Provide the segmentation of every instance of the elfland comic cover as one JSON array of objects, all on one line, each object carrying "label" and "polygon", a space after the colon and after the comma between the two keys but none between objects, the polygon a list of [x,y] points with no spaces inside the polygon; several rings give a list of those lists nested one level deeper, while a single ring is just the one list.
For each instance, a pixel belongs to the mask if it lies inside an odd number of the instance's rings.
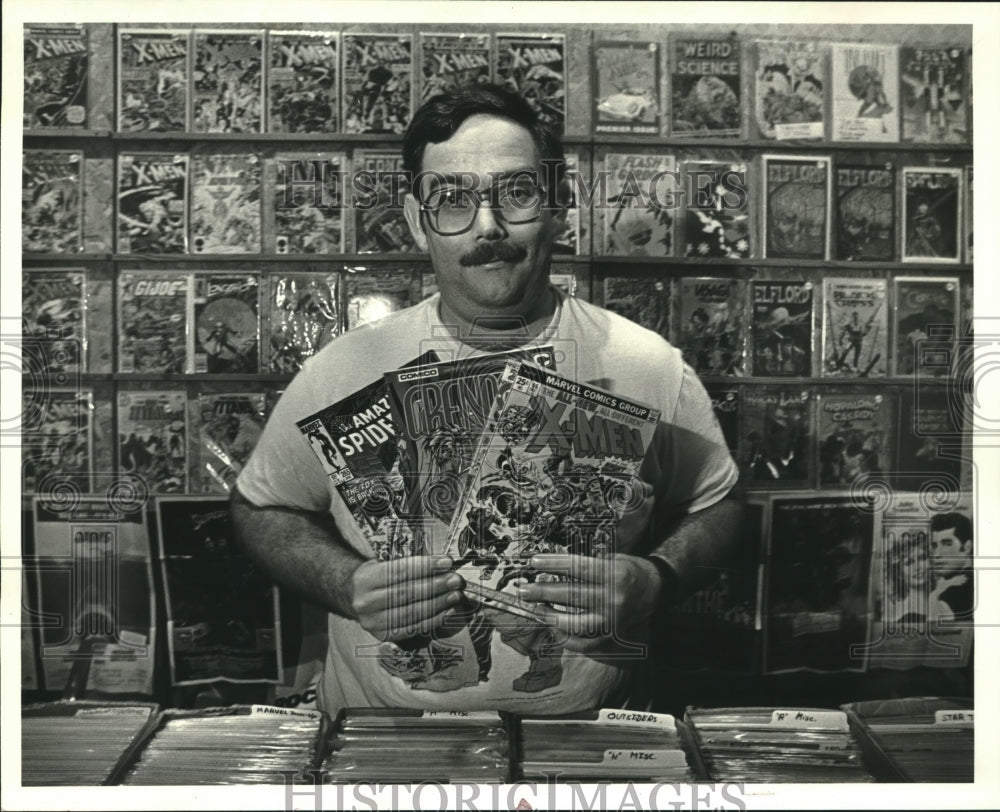
[{"label": "elfland comic cover", "polygon": [[86,281],[83,269],[47,270],[24,270],[22,274],[22,350],[25,361],[32,371],[50,375],[82,372],[86,365]]},{"label": "elfland comic cover", "polygon": [[903,217],[904,225],[902,260],[929,263],[956,263],[960,262],[963,227],[962,207],[963,199],[963,170],[958,167],[903,167]]},{"label": "elfland comic cover", "polygon": [[413,38],[411,34],[365,33],[344,33],[343,38],[343,132],[348,133],[402,133],[408,124],[413,110],[413,91],[414,75]]},{"label": "elfland comic cover", "polygon": [[344,252],[344,234],[343,196],[347,177],[347,157],[342,152],[281,152],[276,155],[273,164],[275,173],[273,207],[269,212],[273,217],[273,252],[277,254],[335,254]]},{"label": "elfland comic cover", "polygon": [[970,140],[970,134],[966,103],[964,95],[966,78],[972,79],[964,50],[960,48],[930,48],[901,46],[899,55],[901,80],[902,141],[926,143],[962,143]]},{"label": "elfland comic cover", "polygon": [[745,323],[744,306],[746,295],[746,284],[742,280],[727,278],[696,277],[681,279],[679,283],[679,323],[676,332],[678,337],[677,346],[682,352],[685,361],[700,375],[719,375],[742,376],[745,351]]},{"label": "elfland comic cover", "polygon": [[339,99],[339,31],[275,31],[268,31],[267,107],[268,111],[268,131],[274,133],[330,133],[338,131],[340,110]]},{"label": "elfland comic cover", "polygon": [[199,491],[207,493],[230,493],[237,478],[245,465],[263,430],[265,419],[265,395],[261,393],[241,393],[209,394],[198,394],[198,466],[194,485]]},{"label": "elfland comic cover", "polygon": [[420,298],[420,279],[407,269],[380,271],[363,268],[346,268],[342,286],[344,297],[344,318],[346,329],[350,330],[415,304]]},{"label": "elfland comic cover", "polygon": [[197,274],[195,284],[194,325],[195,342],[194,373],[256,373],[260,371],[259,349],[260,337],[259,307],[260,276],[252,273],[232,274]]},{"label": "elfland comic cover", "polygon": [[54,388],[40,389],[24,388],[22,395],[23,412],[21,434],[22,456],[22,482],[25,491],[51,494],[55,499],[61,494],[78,496],[91,490],[92,470],[94,465],[92,435],[93,393],[89,388],[79,387],[73,390]]},{"label": "elfland comic cover", "polygon": [[808,389],[767,386],[743,390],[742,419],[743,476],[748,487],[812,488],[814,480],[813,450],[814,429],[814,397]]},{"label": "elfland comic cover", "polygon": [[193,38],[193,130],[197,133],[263,133],[264,106],[263,63],[263,30],[195,30]]},{"label": "elfland comic cover", "polygon": [[605,157],[605,168],[608,178],[608,207],[605,213],[605,221],[603,253],[611,255],[638,256],[672,256],[673,212],[667,205],[675,188],[673,179],[676,163],[674,156],[643,153],[608,153]]},{"label": "elfland comic cover", "polygon": [[660,51],[657,43],[649,41],[623,41],[601,40],[593,45],[594,80],[593,125],[595,134],[633,134],[656,135],[660,134],[660,117],[662,112],[660,78]]},{"label": "elfland comic cover", "polygon": [[117,249],[119,253],[173,254],[187,252],[188,210],[187,200],[189,159],[187,155],[156,153],[123,153],[119,155],[117,194],[118,202]]},{"label": "elfland comic cover", "polygon": [[846,43],[831,45],[832,76],[830,97],[832,106],[832,140],[848,142],[887,142],[894,143],[899,141],[899,75],[897,46],[867,43]]},{"label": "elfland comic cover", "polygon": [[752,353],[750,375],[757,377],[807,377],[811,375],[812,359],[814,308],[813,283],[806,281],[781,281],[753,280],[751,284]]},{"label": "elfland comic cover", "polygon": [[603,280],[604,307],[642,326],[659,334],[669,341],[671,292],[669,279],[629,276],[610,276]]},{"label": "elfland comic cover", "polygon": [[765,211],[764,224],[764,257],[769,258],[806,259],[829,259],[831,192],[831,161],[829,157],[805,156],[763,155],[763,162]]},{"label": "elfland comic cover", "polygon": [[24,44],[23,66],[24,72],[23,128],[28,129],[50,128],[69,129],[83,129],[87,122],[87,93],[89,53],[87,31],[83,25],[25,25],[23,30]]},{"label": "elfland comic cover", "polygon": [[560,136],[564,131],[566,115],[566,86],[565,36],[561,34],[531,35],[497,34],[497,43],[495,81],[527,99],[541,120]]},{"label": "elfland comic cover", "polygon": [[682,166],[684,188],[688,194],[684,207],[683,233],[685,257],[721,257],[736,259],[749,257],[754,240],[751,236],[750,217],[750,190],[747,164],[712,161],[683,161]]},{"label": "elfland comic cover", "polygon": [[899,277],[894,278],[894,292],[895,310],[893,316],[894,338],[894,365],[892,371],[896,376],[946,377],[951,373],[955,338],[957,334],[959,313],[959,281],[957,277]]},{"label": "elfland comic cover", "polygon": [[765,41],[756,43],[755,84],[755,117],[761,138],[778,140],[799,139],[822,139],[824,135],[824,121],[826,98],[824,87],[828,57],[826,46],[815,41]]},{"label": "elfland comic cover", "polygon": [[192,193],[191,222],[191,242],[193,253],[217,253],[224,254],[261,252],[261,162],[256,154],[196,154],[192,156],[191,174]]},{"label": "elfland comic cover", "polygon": [[741,131],[741,56],[739,43],[734,37],[725,39],[672,39],[670,46],[670,88],[672,104],[670,114],[670,134],[683,137],[700,136],[724,138],[739,136]]},{"label": "elfland comic cover", "polygon": [[124,373],[156,373],[179,374],[193,371],[193,282],[190,274],[181,272],[157,272],[123,271],[119,278],[118,303],[118,371]]},{"label": "elfland comic cover", "polygon": [[476,86],[489,82],[491,78],[491,53],[490,36],[486,34],[465,34],[421,33],[419,37],[422,63],[421,75],[422,79],[420,97],[422,101],[454,88]]},{"label": "elfland comic cover", "polygon": [[136,391],[119,391],[118,404],[119,469],[122,473],[133,474],[143,479],[150,493],[184,493],[187,488],[187,439],[186,394],[182,391]]},{"label": "elfland comic cover", "polygon": [[403,201],[408,190],[408,185],[403,174],[402,158],[398,151],[388,150],[355,150],[353,158],[354,192],[353,202],[355,247],[355,253],[411,253],[417,250],[404,215]]},{"label": "elfland comic cover", "polygon": [[860,477],[879,474],[895,470],[892,452],[895,424],[895,400],[891,393],[860,391],[854,394],[834,393],[819,395],[818,418],[818,467],[820,487],[847,487],[857,483]]},{"label": "elfland comic cover", "polygon": [[741,405],[740,390],[720,384],[709,384],[705,387],[711,401],[713,412],[720,425],[727,447],[735,460],[739,460],[739,442],[741,427]]},{"label": "elfland comic cover", "polygon": [[269,372],[289,374],[299,371],[304,361],[315,354],[341,332],[339,281],[339,275],[322,273],[269,275]]},{"label": "elfland comic cover", "polygon": [[862,261],[891,261],[895,259],[896,239],[896,205],[895,168],[890,162],[881,166],[865,165],[844,165],[838,163],[836,171],[836,258],[841,260]]},{"label": "elfland comic cover", "polygon": [[887,373],[889,352],[887,284],[885,279],[829,278],[823,279],[823,362],[821,374],[825,377],[884,377]]},{"label": "elfland comic cover", "polygon": [[38,253],[73,253],[82,249],[82,184],[83,154],[77,151],[55,150],[24,150],[22,154],[21,243],[23,252]]},{"label": "elfland comic cover", "polygon": [[119,66],[118,77],[118,130],[122,132],[184,132],[188,130],[190,73],[189,61],[190,45],[190,32],[178,30],[119,30],[118,41]]}]

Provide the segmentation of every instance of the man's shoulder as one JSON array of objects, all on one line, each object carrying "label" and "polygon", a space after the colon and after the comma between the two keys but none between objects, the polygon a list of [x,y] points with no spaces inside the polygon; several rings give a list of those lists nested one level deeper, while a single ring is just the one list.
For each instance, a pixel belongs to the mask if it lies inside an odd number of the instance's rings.
[{"label": "man's shoulder", "polygon": [[679,363],[681,358],[679,350],[658,333],[640,325],[617,313],[575,297],[567,296],[564,302],[564,324],[579,332],[573,338],[586,344],[593,344],[600,352],[603,357],[623,357],[638,363],[647,362],[651,364]]}]

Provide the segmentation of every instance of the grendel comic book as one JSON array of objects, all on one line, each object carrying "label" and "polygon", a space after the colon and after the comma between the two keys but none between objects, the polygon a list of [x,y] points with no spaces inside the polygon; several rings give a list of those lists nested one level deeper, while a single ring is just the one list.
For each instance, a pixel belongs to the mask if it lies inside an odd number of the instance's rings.
[{"label": "grendel comic book", "polygon": [[259,312],[260,276],[252,273],[198,274],[195,279],[194,329],[195,336],[194,373],[256,373],[260,372],[259,351],[260,331]]},{"label": "grendel comic book", "polygon": [[191,177],[192,192],[191,225],[192,249],[194,253],[261,253],[261,166],[259,157],[254,154],[209,154],[199,153],[192,156]]},{"label": "grendel comic book", "polygon": [[741,60],[740,43],[734,37],[725,39],[716,38],[698,39],[673,39],[670,44],[670,90],[671,94],[670,135],[687,137],[698,136],[729,138],[738,137],[741,131]]},{"label": "grendel comic book", "polygon": [[752,280],[751,285],[751,327],[752,349],[750,374],[755,377],[798,377],[811,375],[812,359],[814,307],[813,283],[806,281],[782,281]]},{"label": "grendel comic book", "polygon": [[677,347],[682,351],[684,359],[698,374],[742,376],[745,348],[745,322],[744,309],[746,285],[741,279],[697,277],[680,279],[680,303]]},{"label": "grendel comic book", "polygon": [[832,140],[848,142],[882,142],[895,143],[899,141],[899,95],[898,46],[867,43],[838,43],[831,46],[832,79],[831,99],[832,115]]},{"label": "grendel comic book", "polygon": [[339,131],[339,31],[268,31],[268,62],[267,81],[268,131],[274,133],[330,133]]},{"label": "grendel comic book", "polygon": [[21,430],[23,487],[25,491],[52,494],[54,498],[63,492],[81,494],[91,491],[91,473],[94,464],[92,436],[93,392],[88,388],[80,387],[74,390],[57,388],[45,389],[25,388],[23,392],[23,418]]},{"label": "grendel comic book", "polygon": [[417,250],[403,212],[403,201],[409,188],[403,175],[402,158],[398,151],[384,150],[355,150],[353,160],[355,195],[353,204],[355,248],[355,253],[411,253]]},{"label": "grendel comic book", "polygon": [[957,277],[908,277],[898,276],[893,279],[895,308],[893,316],[894,350],[893,374],[898,376],[945,377],[951,374],[953,353],[959,318],[959,281]]},{"label": "grendel comic book", "polygon": [[620,41],[604,40],[593,45],[594,77],[593,125],[595,133],[659,135],[662,110],[660,80],[660,53],[657,43],[648,41]]},{"label": "grendel comic book", "polygon": [[[561,233],[557,234],[553,243],[552,254],[561,255],[579,255],[590,251],[583,246],[587,243],[588,234],[584,223],[590,218],[584,218],[584,222],[581,222],[579,203],[575,198],[565,210],[565,223]],[[571,189],[576,189],[575,182],[579,175],[579,156],[576,152],[568,152],[564,153],[565,161],[565,175]]]},{"label": "grendel comic book", "polygon": [[908,167],[903,167],[903,217],[904,225],[902,260],[931,263],[955,263],[960,262],[963,224],[962,209],[963,199],[963,170],[959,167]]},{"label": "grendel comic book", "polygon": [[819,482],[821,487],[850,486],[864,475],[878,474],[895,470],[892,455],[895,401],[891,393],[874,393],[861,391],[855,394],[822,394],[819,398],[818,436]]},{"label": "grendel comic book", "polygon": [[723,257],[736,259],[749,257],[754,240],[751,236],[750,219],[750,192],[747,164],[715,161],[683,161],[682,166],[684,189],[691,195],[684,205],[683,235],[686,257]]},{"label": "grendel comic book", "polygon": [[289,374],[299,371],[304,361],[316,353],[341,332],[339,282],[339,275],[322,273],[269,275],[269,372]]},{"label": "grendel comic book", "polygon": [[830,157],[808,156],[763,155],[763,161],[765,211],[764,222],[764,257],[769,258],[808,259],[829,259],[829,247],[831,180],[831,161]]},{"label": "grendel comic book", "polygon": [[117,198],[118,197],[117,248],[119,253],[171,254],[187,252],[188,211],[187,200],[189,159],[187,155],[155,153],[121,153],[119,157]]},{"label": "grendel comic book", "polygon": [[338,254],[344,252],[344,217],[343,196],[347,178],[347,157],[342,152],[279,152],[273,161],[274,193],[269,214],[273,216],[273,229],[268,237],[273,240],[273,252],[277,254]]},{"label": "grendel comic book", "polygon": [[193,57],[193,130],[197,133],[263,133],[263,30],[198,31],[194,32]]},{"label": "grendel comic book", "polygon": [[265,420],[265,394],[259,393],[204,394],[198,394],[198,412],[199,416],[197,473],[194,485],[199,491],[209,493],[229,493],[246,463],[262,432]]},{"label": "grendel comic book", "polygon": [[342,104],[344,133],[402,133],[408,124],[413,110],[414,63],[411,34],[344,33],[343,38],[343,87]]},{"label": "grendel comic book", "polygon": [[812,487],[814,479],[813,451],[814,427],[814,397],[808,389],[766,386],[743,390],[742,410],[742,473],[747,487]]},{"label": "grendel comic book", "polygon": [[836,257],[842,260],[861,260],[892,261],[895,257],[896,196],[894,167],[889,162],[881,166],[863,165],[844,165],[838,163],[836,171]]},{"label": "grendel comic book", "polygon": [[824,278],[823,283],[824,317],[823,322],[823,356],[822,375],[826,377],[883,377],[887,374],[888,360],[888,317],[887,284],[884,279],[838,278]]},{"label": "grendel comic book", "polygon": [[495,81],[526,98],[542,121],[559,135],[563,134],[566,116],[566,87],[565,36],[561,34],[531,35],[497,34],[497,44]]},{"label": "grendel comic book", "polygon": [[119,314],[118,371],[124,373],[156,373],[179,374],[193,371],[193,283],[190,274],[178,272],[157,272],[123,271],[119,279],[118,302]]},{"label": "grendel comic book", "polygon": [[473,87],[491,81],[491,56],[490,35],[484,34],[420,33],[422,67],[421,100],[425,101],[433,96],[458,87]]},{"label": "grendel comic book", "polygon": [[73,253],[82,249],[82,185],[83,153],[75,151],[53,150],[24,150],[22,167],[21,234],[22,251],[34,253]]},{"label": "grendel comic book", "polygon": [[354,268],[348,267],[343,279],[344,311],[345,328],[349,330],[382,318],[392,313],[415,304],[419,300],[420,288],[420,278],[409,268],[375,271],[364,267]]},{"label": "grendel comic book", "polygon": [[813,41],[790,42],[786,41],[756,42],[755,89],[755,117],[760,137],[767,139],[820,139],[824,137],[825,94],[824,87],[828,57],[824,44]]},{"label": "grendel comic book", "polygon": [[118,397],[118,432],[119,444],[118,455],[119,469],[122,473],[133,474],[143,479],[150,493],[184,493],[187,489],[187,437],[186,394],[182,391],[121,391]]},{"label": "grendel comic book", "polygon": [[902,46],[899,55],[901,79],[902,141],[926,143],[961,143],[971,140],[964,93],[967,75],[971,78],[971,71],[967,69],[966,56],[962,48],[933,48]]},{"label": "grendel comic book", "polygon": [[663,182],[663,178],[675,170],[675,159],[673,155],[628,153],[608,153],[605,157],[605,167],[608,177],[608,208],[605,213],[605,223],[603,253],[630,256],[672,256],[673,218],[672,211],[666,204],[674,186]]},{"label": "grendel comic book", "polygon": [[85,274],[82,269],[24,270],[22,274],[22,350],[27,366],[27,359],[31,358],[30,369],[46,374],[77,373],[84,371],[86,364],[86,287]]},{"label": "grendel comic book", "polygon": [[89,52],[87,31],[83,25],[25,25],[23,30],[24,44],[24,84],[23,125],[24,129],[55,128],[83,129],[87,122],[87,93]]},{"label": "grendel comic book", "polygon": [[118,130],[122,132],[184,132],[188,130],[190,71],[189,65],[190,35],[188,31],[154,30],[119,30],[118,113]]},{"label": "grendel comic book", "polygon": [[642,277],[610,276],[603,280],[604,307],[625,317],[638,324],[659,334],[669,341],[670,319],[670,301],[671,295],[669,279]]},{"label": "grendel comic book", "polygon": [[741,426],[741,407],[740,390],[721,384],[706,384],[706,390],[711,401],[713,412],[721,428],[727,447],[735,460],[739,460],[739,441]]}]

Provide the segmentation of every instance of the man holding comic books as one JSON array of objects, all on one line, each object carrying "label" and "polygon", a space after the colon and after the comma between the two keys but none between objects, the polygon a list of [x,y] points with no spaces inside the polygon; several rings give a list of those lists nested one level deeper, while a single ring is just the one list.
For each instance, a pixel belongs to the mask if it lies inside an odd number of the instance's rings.
[{"label": "man holding comic books", "polygon": [[[317,704],[331,714],[347,706],[562,713],[635,701],[630,678],[644,659],[654,613],[707,580],[738,544],[742,507],[734,491],[738,474],[702,385],[676,349],[652,331],[559,291],[548,282],[553,240],[564,224],[567,192],[562,146],[521,97],[497,86],[480,86],[435,96],[417,111],[403,141],[404,165],[413,182],[404,211],[418,246],[430,254],[440,292],[413,307],[344,334],[310,359],[285,391],[233,493],[233,522],[246,552],[281,585],[325,606],[329,614],[329,650]],[[448,542],[448,526],[426,516],[423,554],[379,554],[345,501],[335,476],[337,460],[314,451],[302,421],[433,351],[439,360],[463,359],[499,351],[550,346],[558,374],[592,397],[619,398],[659,410],[629,483],[629,498],[596,556],[543,547],[519,568],[515,602],[532,610],[507,612],[456,571],[460,565],[501,560],[503,546],[517,545],[517,516],[538,518],[546,507],[523,497],[509,498],[482,524],[469,510],[461,550]],[[533,470],[511,457],[495,460],[510,483]],[[565,453],[546,472],[583,468]]]}]

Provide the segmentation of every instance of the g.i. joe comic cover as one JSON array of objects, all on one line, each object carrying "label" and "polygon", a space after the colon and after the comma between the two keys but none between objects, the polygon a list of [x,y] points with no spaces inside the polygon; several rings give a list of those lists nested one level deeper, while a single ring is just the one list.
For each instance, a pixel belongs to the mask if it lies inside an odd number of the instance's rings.
[{"label": "g.i. joe comic cover", "polygon": [[491,81],[491,55],[490,36],[486,34],[464,34],[420,33],[420,43],[422,64],[420,97],[422,101],[454,88],[479,85]]},{"label": "g.i. joe comic cover", "polygon": [[85,275],[82,269],[53,270],[24,270],[22,274],[22,351],[26,366],[37,372],[55,374],[84,371],[86,355],[86,290]]},{"label": "g.i. joe comic cover", "polygon": [[894,292],[895,310],[893,316],[894,338],[894,359],[893,374],[900,376],[918,374],[923,377],[944,377],[951,374],[959,314],[959,281],[957,277],[900,277],[894,279]]},{"label": "g.i. joe comic cover", "polygon": [[593,128],[597,134],[611,133],[656,135],[660,134],[660,116],[662,112],[660,85],[660,52],[657,43],[646,41],[616,41],[604,40],[593,44],[594,88]]},{"label": "g.i. joe comic cover", "polygon": [[815,432],[814,423],[814,395],[807,389],[787,387],[760,386],[743,390],[742,459],[742,474],[748,487],[813,487],[814,475],[813,440]]},{"label": "g.i. joe comic cover", "polygon": [[831,161],[830,157],[806,156],[763,155],[763,162],[765,210],[764,225],[764,256],[768,258],[809,259],[829,259],[829,249],[831,178]]},{"label": "g.i. joe comic cover", "polygon": [[187,155],[151,153],[123,153],[119,155],[117,192],[118,202],[117,247],[119,253],[143,253],[156,254],[185,253],[187,249],[188,213],[187,196],[189,159]]},{"label": "g.i. joe comic cover", "polygon": [[24,129],[51,128],[83,129],[87,121],[88,41],[87,32],[83,25],[25,25],[23,30],[24,42],[24,91],[23,124]]},{"label": "g.i. joe comic cover", "polygon": [[186,31],[154,30],[119,30],[118,113],[118,130],[122,132],[182,132],[188,129],[189,72],[190,33]]},{"label": "g.i. joe comic cover", "polygon": [[413,110],[414,61],[412,49],[412,34],[344,33],[343,38],[343,128],[345,133],[401,133],[406,128]]},{"label": "g.i. joe comic cover", "polygon": [[194,485],[199,491],[209,493],[229,493],[237,478],[245,465],[263,430],[265,419],[265,395],[261,393],[243,393],[209,394],[198,394],[198,462]]},{"label": "g.i. joe comic cover", "polygon": [[402,158],[398,151],[386,150],[355,150],[353,157],[354,195],[354,232],[356,253],[411,253],[417,250],[405,218],[402,204],[409,187],[403,173]]},{"label": "g.i. joe comic cover", "polygon": [[888,366],[888,317],[887,284],[884,279],[838,278],[824,278],[823,283],[823,362],[821,374],[826,377],[885,377]]},{"label": "g.i. joe comic cover", "polygon": [[46,389],[25,388],[22,395],[23,413],[21,433],[22,455],[22,479],[25,492],[50,493],[57,499],[59,494],[68,495],[90,492],[91,486],[91,473],[93,466],[92,426],[93,398],[91,389],[82,387],[73,390],[56,388]]},{"label": "g.i. joe comic cover", "polygon": [[81,152],[57,150],[24,150],[22,154],[21,243],[23,252],[40,253],[71,253],[80,251],[82,246],[82,180],[83,156]]},{"label": "g.i. joe comic cover", "polygon": [[339,275],[326,273],[303,274],[272,274],[269,279],[269,357],[268,368],[270,372],[288,374],[298,372],[304,361],[320,350],[341,331],[339,287]]},{"label": "g.i. joe comic cover", "polygon": [[682,165],[684,188],[689,196],[685,198],[683,226],[684,254],[688,257],[722,257],[736,259],[750,257],[753,241],[750,225],[750,190],[747,164],[712,161],[684,161]]},{"label": "g.i. joe comic cover", "polygon": [[193,336],[191,332],[193,321],[193,283],[190,274],[179,272],[157,272],[123,271],[119,278],[118,303],[118,325],[119,333],[118,356],[118,371],[124,373],[162,373],[179,374],[193,371]]},{"label": "g.i. joe comic cover", "polygon": [[971,79],[964,50],[960,48],[930,48],[901,46],[899,55],[901,79],[902,137],[903,142],[940,143],[961,143],[971,140],[964,93],[967,76]]},{"label": "g.i. joe comic cover", "polygon": [[193,130],[197,133],[263,133],[264,104],[263,65],[263,30],[199,31],[195,30],[193,40]]},{"label": "g.i. joe comic cover", "polygon": [[118,396],[119,469],[122,473],[133,474],[143,479],[150,493],[184,493],[187,488],[187,437],[186,394],[182,391],[121,391]]},{"label": "g.i. joe comic cover", "polygon": [[684,359],[698,374],[742,376],[745,351],[745,322],[744,309],[746,286],[742,279],[697,277],[680,279],[680,303],[677,347],[682,351]]},{"label": "g.i. joe comic cover", "polygon": [[397,269],[376,271],[363,267],[346,267],[342,286],[344,306],[344,318],[346,329],[353,329],[369,322],[375,321],[397,311],[408,307],[419,301],[421,279],[411,268],[401,267]]},{"label": "g.i. joe comic cover", "polygon": [[895,412],[895,400],[891,393],[860,391],[855,394],[833,393],[820,395],[818,410],[818,431],[819,482],[821,487],[851,486],[863,475],[878,474],[895,470],[892,454]]},{"label": "g.i. joe comic cover", "polygon": [[258,274],[248,273],[196,275],[195,286],[194,323],[195,342],[194,373],[256,373],[260,371],[259,354],[260,327],[259,316],[260,280]]},{"label": "g.i. joe comic cover", "polygon": [[669,341],[671,292],[670,280],[651,277],[623,276],[608,276],[603,281],[603,307],[659,334]]},{"label": "g.i. joe comic cover", "polygon": [[496,38],[497,45],[495,78],[497,82],[527,99],[542,121],[558,134],[563,134],[566,115],[566,87],[565,36],[561,34],[529,35],[498,34]]},{"label": "g.i. joe comic cover", "polygon": [[929,263],[955,263],[960,262],[963,224],[962,212],[963,194],[963,170],[958,167],[903,167],[903,217],[904,225],[902,260]]},{"label": "g.i. joe comic cover", "polygon": [[343,227],[343,195],[347,178],[347,159],[345,153],[335,152],[310,153],[300,152],[283,152],[276,155],[274,161],[274,194],[269,213],[273,218],[273,252],[279,254],[335,254],[344,252]]},{"label": "g.i. joe comic cover", "polygon": [[640,153],[608,153],[605,157],[605,168],[608,178],[603,253],[630,256],[672,256],[673,214],[668,204],[676,187],[672,178],[676,165],[674,155]]},{"label": "g.i. joe comic cover", "polygon": [[192,158],[192,173],[191,244],[194,253],[261,253],[261,162],[256,154],[195,154]]},{"label": "g.i. joe comic cover", "polygon": [[896,210],[895,169],[891,163],[880,166],[838,164],[836,171],[836,259],[857,261],[861,260],[892,261],[895,257],[895,230]]},{"label": "g.i. joe comic cover", "polygon": [[741,55],[739,42],[734,37],[725,39],[673,39],[670,45],[670,79],[671,89],[670,134],[676,136],[738,137],[741,131]]},{"label": "g.i. joe comic cover", "polygon": [[755,117],[760,137],[768,139],[822,139],[824,135],[826,65],[828,61],[826,46],[815,41],[791,42],[756,42],[755,65]]},{"label": "g.i. joe comic cover", "polygon": [[832,44],[831,53],[832,73],[831,77],[832,137],[833,141],[860,142],[899,142],[898,46],[864,43]]},{"label": "g.i. joe comic cover", "polygon": [[268,60],[267,83],[268,131],[274,133],[312,133],[335,132],[339,131],[339,33],[332,31],[268,31]]},{"label": "g.i. joe comic cover", "polygon": [[751,286],[752,351],[750,375],[757,377],[807,377],[811,374],[814,312],[814,292],[812,283],[807,281],[779,281],[753,280]]}]

